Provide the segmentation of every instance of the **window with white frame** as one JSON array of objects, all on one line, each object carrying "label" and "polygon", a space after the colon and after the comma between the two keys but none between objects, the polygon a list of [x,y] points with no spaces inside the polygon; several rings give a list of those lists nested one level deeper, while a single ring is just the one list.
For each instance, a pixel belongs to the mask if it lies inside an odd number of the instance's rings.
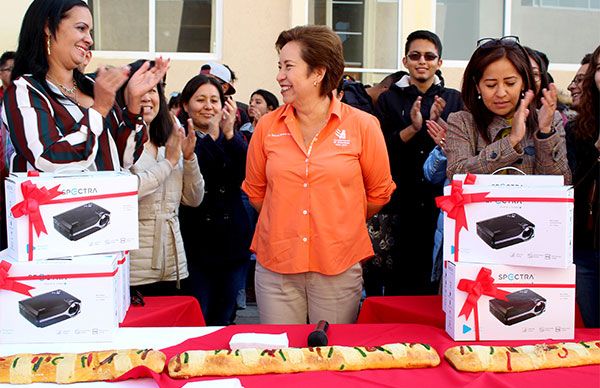
[{"label": "window with white frame", "polygon": [[346,72],[365,83],[372,83],[378,81],[381,77],[376,73],[391,73],[400,66],[398,58],[399,36],[399,8],[400,0],[309,0],[309,24],[329,25],[338,35],[342,41],[344,52]]},{"label": "window with white frame", "polygon": [[436,0],[436,32],[442,40],[445,59],[467,61],[475,48],[476,41],[483,37],[500,37],[506,35],[518,35],[522,44],[545,53],[553,64],[578,64],[583,56],[597,47],[600,35],[600,0]]},{"label": "window with white frame", "polygon": [[188,53],[188,55],[214,53],[218,47],[215,16],[217,9],[221,7],[221,0],[87,0],[93,15],[94,25],[93,37],[94,41],[94,50],[112,52],[177,53]]}]

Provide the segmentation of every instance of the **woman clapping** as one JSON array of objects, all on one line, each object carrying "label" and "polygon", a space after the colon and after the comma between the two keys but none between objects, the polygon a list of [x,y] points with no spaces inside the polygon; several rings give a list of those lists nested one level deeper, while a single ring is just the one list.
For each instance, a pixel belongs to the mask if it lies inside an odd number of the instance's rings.
[{"label": "woman clapping", "polygon": [[140,155],[147,137],[141,113],[141,98],[162,79],[168,67],[168,61],[158,58],[153,69],[146,63],[130,77],[125,93],[126,106],[115,105],[115,93],[129,78],[129,68],[100,68],[94,79],[85,76],[76,68],[86,60],[86,53],[92,45],[91,31],[93,27],[92,15],[86,3],[79,0],[35,0],[31,4],[23,20],[12,76],[14,80],[13,85],[5,94],[6,120],[16,152],[12,168],[13,172],[34,169],[45,171],[53,171],[63,166],[72,165],[93,170],[117,170],[130,167]]}]

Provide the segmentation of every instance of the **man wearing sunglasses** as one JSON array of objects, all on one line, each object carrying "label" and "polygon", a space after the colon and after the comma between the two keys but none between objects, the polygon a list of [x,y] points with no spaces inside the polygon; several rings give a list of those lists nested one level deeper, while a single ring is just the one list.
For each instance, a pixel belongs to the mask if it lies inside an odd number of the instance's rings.
[{"label": "man wearing sunglasses", "polygon": [[383,211],[396,219],[390,240],[395,242],[392,267],[384,286],[386,295],[400,295],[437,294],[438,286],[430,280],[432,265],[432,254],[438,210],[435,205],[434,198],[442,193],[442,186],[429,184],[424,177],[423,165],[429,154],[436,144],[428,132],[425,124],[427,120],[436,121],[445,128],[444,121],[450,113],[463,109],[460,94],[457,90],[446,88],[439,70],[442,64],[442,45],[438,36],[430,31],[418,30],[408,35],[405,47],[405,56],[402,61],[409,74],[403,77],[380,96],[376,108],[387,143],[392,175],[397,187],[390,202]]}]

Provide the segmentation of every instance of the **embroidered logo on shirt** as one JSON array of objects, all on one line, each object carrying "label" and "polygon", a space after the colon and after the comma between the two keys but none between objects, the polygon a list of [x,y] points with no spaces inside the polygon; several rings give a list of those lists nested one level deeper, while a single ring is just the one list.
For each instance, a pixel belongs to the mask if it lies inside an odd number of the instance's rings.
[{"label": "embroidered logo on shirt", "polygon": [[345,147],[349,145],[350,145],[350,141],[346,137],[346,130],[344,129],[336,129],[335,132],[335,136],[333,140],[333,144],[339,147]]},{"label": "embroidered logo on shirt", "polygon": [[269,133],[268,136],[273,137],[292,136],[291,135],[291,133],[287,132],[285,133]]}]

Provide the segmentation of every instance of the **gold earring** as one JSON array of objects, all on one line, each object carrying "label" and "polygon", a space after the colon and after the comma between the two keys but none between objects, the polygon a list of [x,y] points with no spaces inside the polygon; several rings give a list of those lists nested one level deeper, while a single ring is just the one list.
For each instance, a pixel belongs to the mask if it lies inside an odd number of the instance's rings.
[{"label": "gold earring", "polygon": [[48,35],[47,42],[47,53],[49,57],[51,54],[51,46],[50,35]]},{"label": "gold earring", "polygon": [[313,83],[313,86],[316,87],[317,86],[317,82],[316,79]]}]

